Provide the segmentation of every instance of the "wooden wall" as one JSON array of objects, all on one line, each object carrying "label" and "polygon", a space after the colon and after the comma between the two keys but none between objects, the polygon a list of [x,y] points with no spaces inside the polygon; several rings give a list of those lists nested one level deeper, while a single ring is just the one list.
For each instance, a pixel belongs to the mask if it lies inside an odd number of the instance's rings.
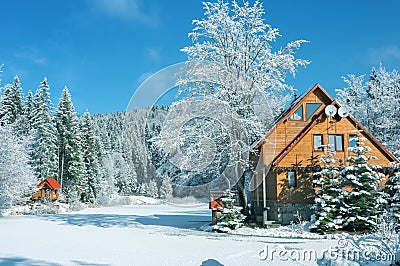
[{"label": "wooden wall", "polygon": [[[343,151],[337,151],[335,157],[339,159],[339,165],[346,165],[345,158],[351,155],[348,151],[350,135],[360,134],[367,139],[363,142],[372,149],[367,155],[376,156],[377,160],[371,160],[369,163],[384,166],[390,166],[391,158],[364,132],[360,132],[354,120],[349,117],[345,118],[337,117],[331,118],[323,114],[321,118],[317,120],[315,124],[291,149],[282,159],[274,165],[278,167],[308,166],[313,165],[320,165],[320,156],[325,153],[322,151],[314,151],[313,135],[318,134],[323,135],[323,145],[328,144],[328,134],[338,134],[343,135]],[[332,101],[322,90],[316,89],[307,95],[292,111],[287,114],[288,117],[297,110],[299,105],[303,105],[304,119],[306,110],[306,103],[321,103],[321,105],[317,110],[307,121],[303,120],[293,120],[283,119],[276,127],[268,137],[262,146],[261,151],[262,154],[261,159],[265,166],[270,165],[274,158],[283,151],[286,147],[304,128],[310,121],[315,119],[315,115],[322,111]],[[266,175],[267,199],[282,202],[305,203],[312,203],[314,196],[314,191],[312,181],[312,173],[304,174],[298,173],[297,180],[298,184],[296,188],[288,188],[287,183],[287,172]]]},{"label": "wooden wall", "polygon": [[[321,91],[316,90],[312,92],[290,112],[287,116],[289,116],[298,109],[301,104],[303,107],[303,116],[305,119],[306,111],[306,103],[320,103],[321,105],[311,117],[307,120],[292,120],[284,119],[281,123],[277,124],[276,129],[272,131],[263,145],[263,152],[264,164],[267,165],[268,163],[268,159],[277,155],[301,132],[308,123],[312,120],[314,115],[321,111],[329,103],[329,99],[321,95]],[[271,155],[272,152],[274,156]]]},{"label": "wooden wall", "polygon": [[319,161],[320,156],[325,153],[322,151],[314,151],[313,136],[320,133],[323,137],[323,144],[328,144],[328,134],[338,134],[343,135],[343,151],[337,151],[335,157],[339,159],[339,164],[341,165],[346,164],[344,159],[352,154],[347,150],[350,142],[350,135],[360,134],[365,138],[364,143],[365,145],[370,147],[371,151],[366,155],[377,156],[377,160],[371,160],[370,163],[383,166],[390,166],[391,160],[380,150],[378,146],[371,141],[364,132],[358,132],[356,126],[351,122],[349,118],[343,118],[338,121],[331,118],[327,118],[324,114],[324,118],[311,129],[292,149],[278,164],[278,166],[306,165],[315,164],[320,164]]}]

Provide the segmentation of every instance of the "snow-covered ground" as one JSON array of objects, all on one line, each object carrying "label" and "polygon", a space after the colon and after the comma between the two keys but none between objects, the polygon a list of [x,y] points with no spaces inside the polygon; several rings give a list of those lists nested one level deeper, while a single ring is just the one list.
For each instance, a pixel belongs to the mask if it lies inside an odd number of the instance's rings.
[{"label": "snow-covered ground", "polygon": [[[312,234],[305,235],[308,239],[302,239],[300,234],[292,233],[288,238],[287,228],[270,232],[275,237],[269,237],[266,230],[240,229],[242,234],[236,235],[201,231],[197,229],[210,223],[210,212],[205,204],[184,207],[175,205],[136,205],[115,207],[91,208],[78,212],[33,216],[16,216],[0,217],[0,265],[147,265],[306,265],[316,265],[318,261],[312,256],[309,260],[309,252],[315,252],[319,257],[323,251],[338,245],[338,239],[312,239]],[[244,234],[254,234],[249,236]]]}]

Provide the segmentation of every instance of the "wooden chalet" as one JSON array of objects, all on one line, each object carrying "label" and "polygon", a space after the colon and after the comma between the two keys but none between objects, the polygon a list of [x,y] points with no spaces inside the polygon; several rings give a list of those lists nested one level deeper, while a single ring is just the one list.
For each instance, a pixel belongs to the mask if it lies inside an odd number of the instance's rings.
[{"label": "wooden chalet", "polygon": [[33,194],[32,199],[35,200],[40,200],[44,199],[53,200],[57,200],[59,196],[59,189],[60,191],[61,187],[59,184],[55,179],[51,178],[44,178],[37,186],[37,191]]},{"label": "wooden chalet", "polygon": [[346,165],[345,158],[349,156],[348,147],[357,145],[354,138],[358,133],[367,139],[363,142],[373,150],[368,154],[378,157],[370,163],[388,167],[392,161],[398,161],[374,136],[351,115],[346,116],[337,114],[331,117],[326,114],[325,110],[328,105],[332,105],[338,109],[341,105],[329,95],[320,85],[316,84],[307,92],[293,101],[289,108],[277,118],[271,130],[259,141],[254,144],[254,149],[258,150],[259,156],[254,156],[253,160],[257,165],[251,184],[252,218],[260,224],[267,225],[273,221],[280,224],[287,224],[297,219],[297,213],[307,220],[312,214],[310,208],[314,202],[313,172],[320,170],[320,157],[327,147],[336,151],[336,156],[339,160],[339,165]]}]

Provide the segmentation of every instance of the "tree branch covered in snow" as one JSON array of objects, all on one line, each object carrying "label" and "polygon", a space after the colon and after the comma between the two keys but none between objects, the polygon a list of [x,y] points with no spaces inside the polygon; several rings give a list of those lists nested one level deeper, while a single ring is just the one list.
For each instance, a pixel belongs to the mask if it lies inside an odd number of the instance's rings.
[{"label": "tree branch covered in snow", "polygon": [[372,132],[372,134],[380,140],[390,151],[396,155],[400,155],[400,145],[397,137],[400,133],[400,75],[397,70],[389,72],[381,65],[378,69],[373,68],[367,82],[363,74],[362,76],[349,75],[343,78],[348,87],[337,90],[337,98],[342,104],[350,109],[350,113]]},{"label": "tree branch covered in snow", "polygon": [[348,147],[348,151],[353,154],[346,159],[350,166],[345,166],[341,172],[342,190],[342,199],[340,212],[343,217],[343,228],[349,231],[367,231],[372,229],[376,224],[377,219],[379,215],[383,210],[382,206],[386,201],[385,196],[380,185],[385,177],[379,170],[382,167],[370,165],[369,161],[377,158],[366,154],[372,149],[364,144],[364,139],[359,136],[357,140],[357,147]]},{"label": "tree branch covered in snow", "polygon": [[26,147],[26,141],[22,140],[14,134],[11,126],[7,125],[8,126],[0,126],[0,216],[2,208],[3,209],[9,208],[18,204],[24,204],[31,196],[34,191],[36,184],[36,180],[31,167],[28,163],[29,159]]},{"label": "tree branch covered in snow", "polygon": [[[307,60],[295,59],[295,51],[306,41],[298,40],[290,43],[277,51],[273,51],[271,44],[280,36],[279,30],[265,23],[264,18],[265,13],[262,3],[256,0],[253,6],[246,1],[241,7],[235,0],[230,4],[221,0],[214,3],[204,2],[204,19],[193,21],[194,29],[189,34],[194,44],[182,49],[189,57],[182,77],[178,83],[181,93],[187,92],[191,95],[211,95],[220,100],[225,101],[244,119],[243,123],[247,123],[251,126],[245,128],[250,131],[255,130],[253,133],[261,134],[265,133],[265,128],[282,110],[289,98],[293,88],[285,83],[285,78],[288,73],[295,75],[297,68],[309,64]],[[259,119],[254,115],[259,112]]]},{"label": "tree branch covered in snow", "polygon": [[[295,75],[298,67],[310,64],[307,60],[295,58],[295,53],[305,41],[299,40],[288,43],[284,48],[274,51],[271,44],[280,36],[279,30],[265,23],[264,17],[265,13],[262,3],[258,0],[252,5],[245,0],[241,6],[234,0],[230,3],[221,0],[214,2],[204,2],[204,19],[193,20],[194,29],[188,34],[194,44],[181,50],[189,56],[181,77],[176,84],[180,87],[179,93],[192,97],[210,97],[222,102],[231,108],[230,112],[239,117],[235,122],[234,135],[240,132],[245,135],[245,147],[242,153],[249,147],[251,143],[260,138],[271,125],[275,117],[282,112],[285,105],[290,98],[293,88],[285,83],[286,74]],[[238,155],[238,161],[231,159],[230,163],[236,167],[245,169],[245,174],[239,173],[237,185],[244,213],[248,212],[246,185],[246,177],[250,171],[247,160]],[[236,148],[237,143],[231,142],[232,149]]]}]

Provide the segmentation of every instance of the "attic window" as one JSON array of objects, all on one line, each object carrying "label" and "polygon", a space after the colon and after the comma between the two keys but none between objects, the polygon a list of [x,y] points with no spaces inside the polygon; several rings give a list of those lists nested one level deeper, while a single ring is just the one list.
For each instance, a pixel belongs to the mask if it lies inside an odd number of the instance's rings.
[{"label": "attic window", "polygon": [[314,151],[323,151],[323,135],[319,134],[317,134],[313,136],[314,140]]},{"label": "attic window", "polygon": [[337,151],[344,151],[343,148],[343,135],[335,134],[329,134],[328,137],[328,145],[330,150]]},{"label": "attic window", "polygon": [[321,105],[320,103],[306,103],[306,119],[308,120],[316,111]]},{"label": "attic window", "polygon": [[303,120],[303,107],[302,105],[287,119],[290,120]]}]

